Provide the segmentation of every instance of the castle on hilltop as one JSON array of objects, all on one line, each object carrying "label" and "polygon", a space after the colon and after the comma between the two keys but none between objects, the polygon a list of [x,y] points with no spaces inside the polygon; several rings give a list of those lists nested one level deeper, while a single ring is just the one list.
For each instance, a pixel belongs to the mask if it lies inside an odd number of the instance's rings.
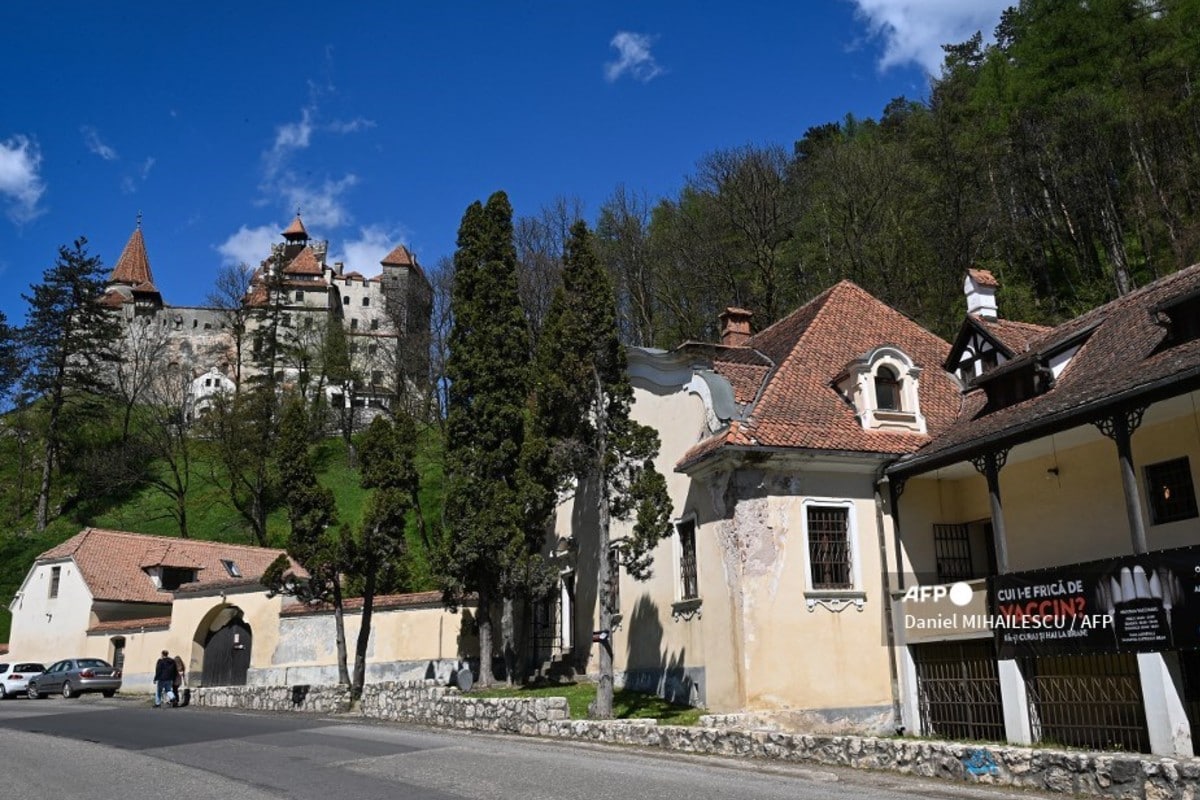
[{"label": "castle on hilltop", "polygon": [[[271,366],[277,378],[307,394],[324,392],[332,408],[384,407],[399,393],[411,393],[427,371],[432,288],[413,254],[400,244],[381,260],[381,272],[369,278],[340,262],[328,263],[328,241],[312,240],[298,214],[256,268],[245,271],[245,283],[232,293],[222,286],[224,306],[174,306],[165,301],[154,280],[140,219],[109,276],[101,303],[122,318],[125,331],[124,347],[157,348],[154,360],[178,367],[190,375],[189,413],[200,414],[214,394],[235,389],[241,381],[262,375],[267,366],[263,339],[273,329],[279,342]],[[323,344],[330,325],[336,323],[344,330],[351,376],[335,384],[322,381],[319,374]]]}]

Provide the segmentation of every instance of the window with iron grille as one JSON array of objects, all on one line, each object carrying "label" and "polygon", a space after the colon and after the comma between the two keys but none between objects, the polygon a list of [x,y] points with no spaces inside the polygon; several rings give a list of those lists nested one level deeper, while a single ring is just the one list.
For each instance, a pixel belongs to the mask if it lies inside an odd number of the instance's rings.
[{"label": "window with iron grille", "polygon": [[681,599],[685,600],[699,598],[698,587],[695,534],[695,525],[694,520],[686,520],[676,523],[676,528],[680,546],[680,581]]},{"label": "window with iron grille", "polygon": [[49,588],[48,597],[52,599],[58,597],[61,577],[61,566],[53,566],[51,572],[51,578]]},{"label": "window with iron grille", "polygon": [[1197,508],[1190,468],[1189,458],[1184,457],[1146,466],[1144,471],[1152,521],[1154,525],[1198,517]]},{"label": "window with iron grille", "polygon": [[613,546],[609,548],[608,559],[608,596],[609,600],[608,609],[611,614],[620,614],[620,552],[619,547]]},{"label": "window with iron grille", "polygon": [[971,579],[975,577],[973,569],[968,526],[964,524],[933,524],[937,578],[940,583]]},{"label": "window with iron grille", "polygon": [[811,582],[813,589],[853,589],[849,532],[849,508],[810,506],[807,510],[807,527]]}]

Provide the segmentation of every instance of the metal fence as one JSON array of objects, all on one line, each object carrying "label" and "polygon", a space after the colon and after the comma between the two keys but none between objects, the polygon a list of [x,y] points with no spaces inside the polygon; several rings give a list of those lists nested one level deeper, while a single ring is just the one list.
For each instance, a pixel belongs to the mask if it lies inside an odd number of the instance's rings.
[{"label": "metal fence", "polygon": [[916,666],[921,735],[960,740],[1005,741],[1005,730],[1001,694],[993,642],[989,639],[981,641],[931,643],[911,646],[911,652]]},{"label": "metal fence", "polygon": [[1122,750],[1149,753],[1149,741],[1136,655],[1130,654],[1104,654],[1028,658],[1023,660],[1022,669],[1025,678],[1032,734],[1035,742],[1096,750]]}]

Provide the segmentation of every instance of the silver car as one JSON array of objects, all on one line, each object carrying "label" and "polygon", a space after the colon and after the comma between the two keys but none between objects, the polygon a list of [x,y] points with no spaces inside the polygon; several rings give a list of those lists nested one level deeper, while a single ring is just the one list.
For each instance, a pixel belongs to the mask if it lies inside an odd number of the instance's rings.
[{"label": "silver car", "polygon": [[0,662],[0,700],[12,697],[16,697],[26,693],[29,679],[45,671],[45,665],[34,662]]},{"label": "silver car", "polygon": [[112,697],[121,687],[121,672],[104,660],[95,658],[74,658],[60,661],[53,664],[44,672],[29,680],[26,693],[30,699],[41,699],[54,692],[60,692],[64,698],[72,698],[84,693],[93,692],[100,692],[106,697]]}]

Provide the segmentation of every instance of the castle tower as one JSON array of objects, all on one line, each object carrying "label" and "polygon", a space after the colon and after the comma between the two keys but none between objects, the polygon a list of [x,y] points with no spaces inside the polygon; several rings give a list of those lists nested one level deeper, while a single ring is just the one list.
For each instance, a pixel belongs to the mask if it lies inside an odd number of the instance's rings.
[{"label": "castle tower", "polygon": [[129,239],[117,261],[109,278],[105,297],[107,304],[113,306],[133,303],[135,314],[153,313],[162,308],[163,302],[161,294],[155,286],[141,226],[141,214],[139,213],[135,230]]}]

